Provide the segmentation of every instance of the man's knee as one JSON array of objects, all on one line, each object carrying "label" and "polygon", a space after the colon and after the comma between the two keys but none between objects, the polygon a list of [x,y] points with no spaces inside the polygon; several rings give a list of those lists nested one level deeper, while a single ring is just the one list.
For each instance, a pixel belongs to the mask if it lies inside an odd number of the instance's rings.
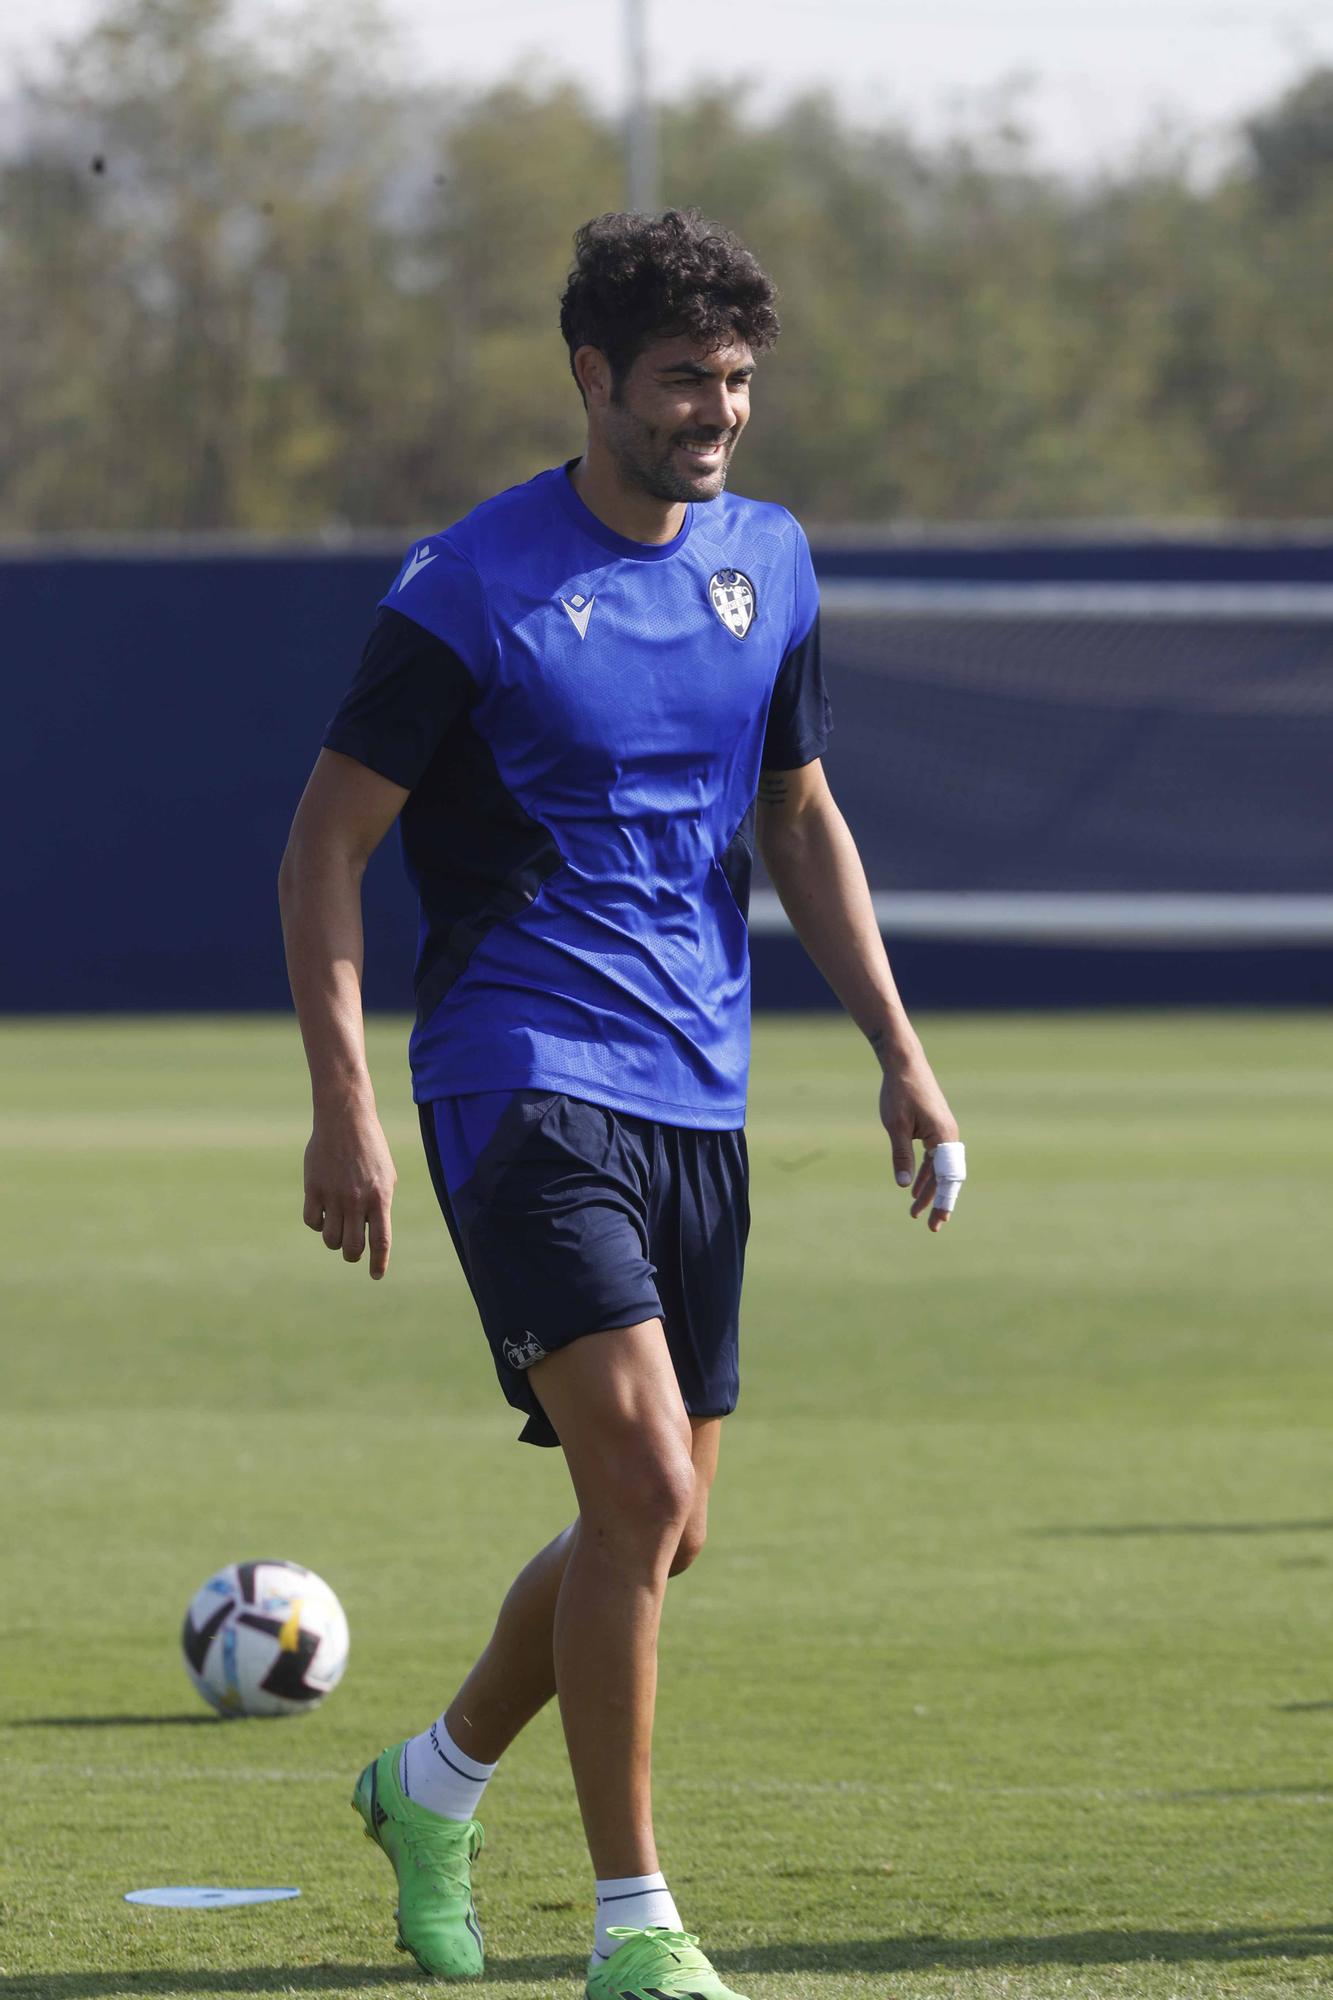
[{"label": "man's knee", "polygon": [[665,1437],[648,1440],[632,1438],[606,1455],[596,1495],[585,1496],[580,1514],[585,1529],[602,1545],[629,1539],[637,1544],[679,1549],[687,1533],[695,1502],[695,1472],[687,1446]]}]

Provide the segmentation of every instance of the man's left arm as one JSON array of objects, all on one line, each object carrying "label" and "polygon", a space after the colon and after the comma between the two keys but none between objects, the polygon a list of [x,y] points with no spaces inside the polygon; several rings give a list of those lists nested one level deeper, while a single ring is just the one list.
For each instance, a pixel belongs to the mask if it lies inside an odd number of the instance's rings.
[{"label": "man's left arm", "polygon": [[[958,1142],[958,1127],[912,1027],[896,987],[875,916],[864,869],[852,836],[833,798],[818,758],[796,770],[763,772],[758,785],[757,840],[767,871],[801,942],[877,1055],[883,1074],[879,1112],[890,1139],[897,1183],[912,1187],[912,1217],[930,1210],[929,1228],[933,1234],[945,1225],[957,1190],[962,1149],[944,1156],[938,1183],[933,1149]],[[926,1150],[918,1168],[913,1148],[918,1139]]]}]

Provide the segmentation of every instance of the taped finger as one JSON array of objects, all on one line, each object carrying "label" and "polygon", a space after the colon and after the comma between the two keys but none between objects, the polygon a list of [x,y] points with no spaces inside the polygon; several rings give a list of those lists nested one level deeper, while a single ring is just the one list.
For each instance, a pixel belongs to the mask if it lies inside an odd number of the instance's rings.
[{"label": "taped finger", "polygon": [[960,1189],[967,1177],[964,1143],[960,1141],[942,1142],[932,1149],[931,1157],[936,1185],[933,1207],[936,1213],[950,1214],[955,1207]]}]

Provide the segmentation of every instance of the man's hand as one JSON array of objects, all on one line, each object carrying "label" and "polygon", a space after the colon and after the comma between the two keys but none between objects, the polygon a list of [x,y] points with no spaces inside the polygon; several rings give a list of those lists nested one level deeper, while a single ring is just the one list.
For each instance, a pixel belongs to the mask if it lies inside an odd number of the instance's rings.
[{"label": "man's hand", "polygon": [[[880,1096],[880,1117],[891,1142],[895,1178],[900,1186],[912,1188],[911,1218],[930,1210],[928,1229],[935,1234],[947,1223],[958,1184],[964,1176],[957,1123],[920,1047],[903,1058],[886,1060]],[[935,1147],[957,1148],[943,1156],[942,1165],[949,1170],[936,1175]],[[914,1147],[915,1140],[923,1141],[924,1153],[918,1168]],[[947,1195],[949,1207],[939,1205],[939,1196]]]},{"label": "man's hand", "polygon": [[359,1108],[317,1115],[304,1162],[304,1224],[321,1234],[327,1248],[341,1251],[345,1260],[353,1264],[362,1258],[369,1230],[371,1278],[380,1280],[387,1272],[391,1245],[391,1204],[397,1174],[376,1112]]}]

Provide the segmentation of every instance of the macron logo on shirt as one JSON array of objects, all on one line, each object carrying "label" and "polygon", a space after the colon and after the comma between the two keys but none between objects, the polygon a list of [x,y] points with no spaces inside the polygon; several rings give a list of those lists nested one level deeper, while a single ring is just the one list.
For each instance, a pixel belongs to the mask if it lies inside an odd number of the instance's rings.
[{"label": "macron logo on shirt", "polygon": [[585,600],[581,594],[576,593],[571,600],[559,599],[560,603],[572,622],[581,640],[585,639],[592,610],[596,601],[595,597]]},{"label": "macron logo on shirt", "polygon": [[398,585],[399,592],[427,565],[437,559],[437,552],[431,552],[427,545],[423,545],[413,553]]}]

